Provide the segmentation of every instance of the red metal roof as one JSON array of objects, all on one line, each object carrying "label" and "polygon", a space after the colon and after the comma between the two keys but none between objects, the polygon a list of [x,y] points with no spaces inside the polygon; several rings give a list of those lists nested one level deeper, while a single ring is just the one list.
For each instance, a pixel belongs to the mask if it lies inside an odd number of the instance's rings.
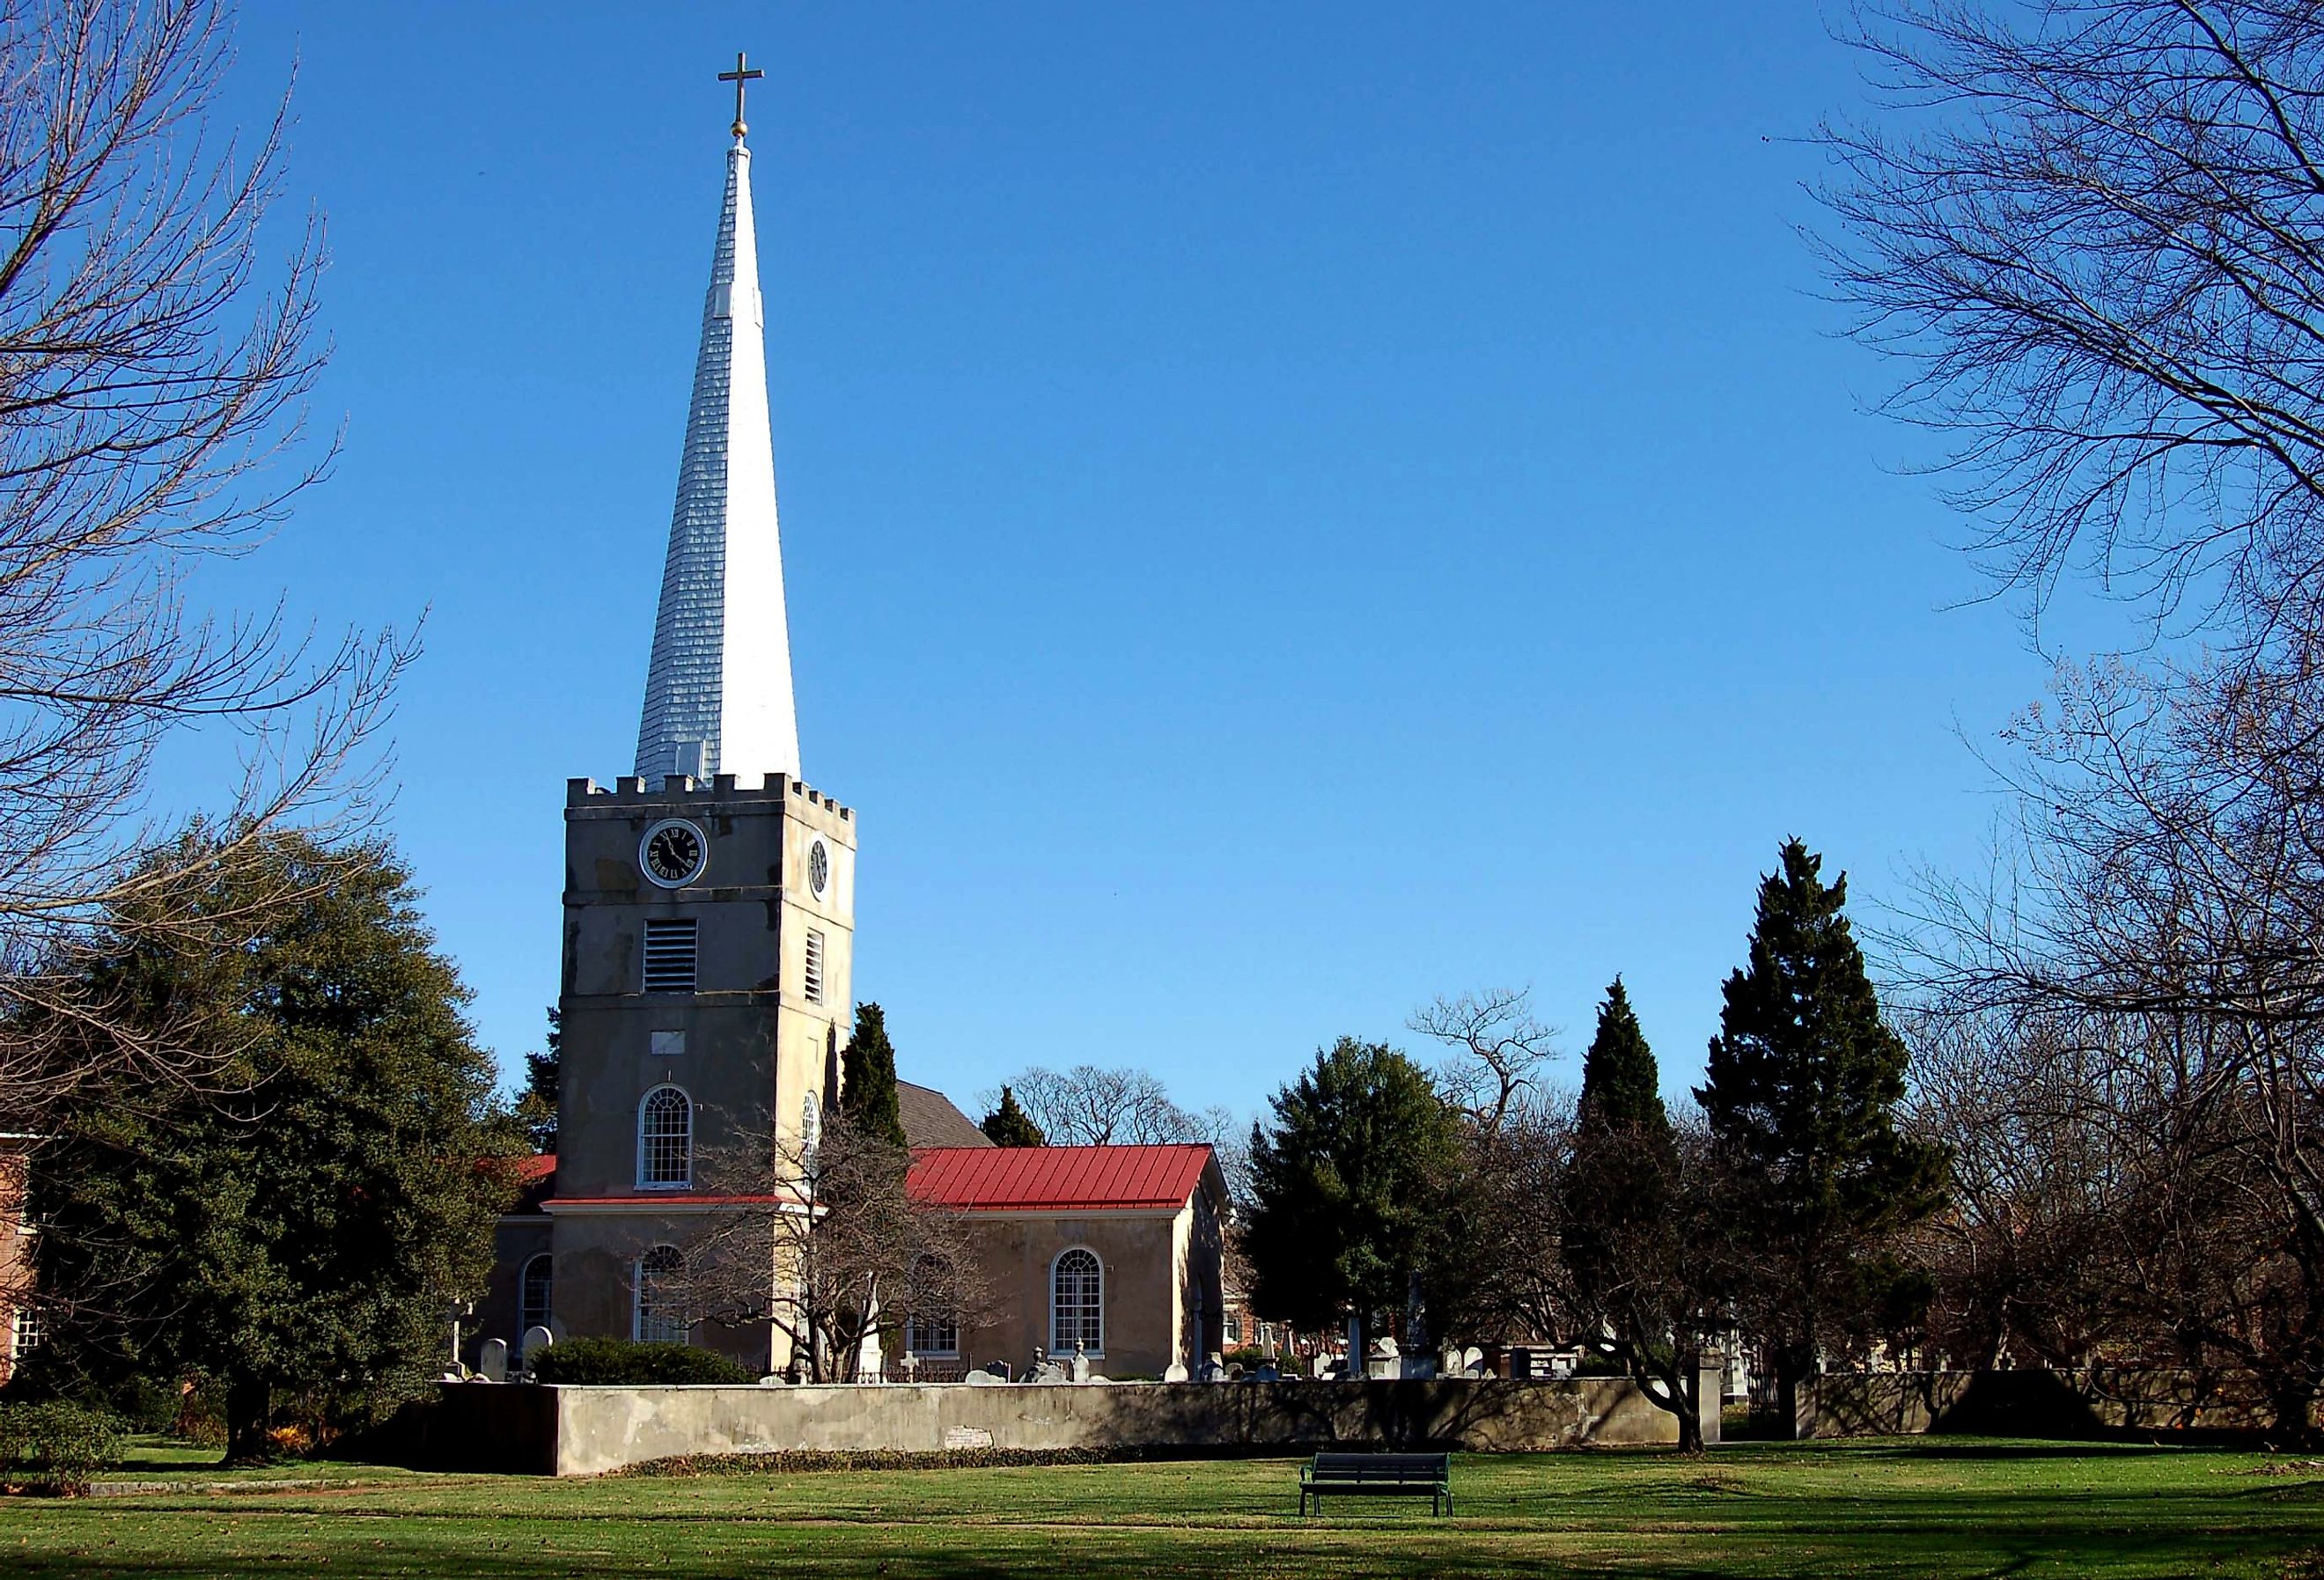
[{"label": "red metal roof", "polygon": [[485,1160],[480,1166],[500,1172],[518,1187],[516,1198],[506,1210],[518,1215],[540,1213],[542,1201],[553,1191],[557,1160],[553,1155],[528,1155]]},{"label": "red metal roof", "polygon": [[930,1148],[916,1150],[908,1179],[908,1190],[918,1199],[963,1210],[1116,1210],[1176,1208],[1185,1204],[1211,1160],[1213,1149],[1204,1143],[1135,1146]]}]

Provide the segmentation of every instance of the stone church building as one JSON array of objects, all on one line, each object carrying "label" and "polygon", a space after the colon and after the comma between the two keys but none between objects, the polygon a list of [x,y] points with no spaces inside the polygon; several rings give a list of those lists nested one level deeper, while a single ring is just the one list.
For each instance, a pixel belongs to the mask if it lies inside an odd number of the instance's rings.
[{"label": "stone church building", "polygon": [[[632,772],[606,788],[586,777],[567,785],[558,1142],[555,1157],[530,1160],[524,1200],[501,1223],[498,1264],[467,1332],[517,1344],[524,1329],[703,1343],[757,1369],[787,1361],[776,1335],[710,1329],[684,1306],[684,1250],[738,1201],[717,1160],[797,1148],[838,1096],[842,1052],[853,1024],[857,811],[804,780],[798,750],[776,499],[751,185],[739,90]],[[936,1320],[909,1325],[928,1376],[973,1359],[1023,1364],[1035,1346],[1070,1353],[1076,1340],[1113,1375],[1158,1374],[1172,1364],[1193,1366],[1220,1344],[1219,1169],[1207,1147],[996,1149],[939,1093],[907,1086],[903,1108],[915,1154],[911,1189],[965,1215],[1003,1316],[968,1334]]]}]

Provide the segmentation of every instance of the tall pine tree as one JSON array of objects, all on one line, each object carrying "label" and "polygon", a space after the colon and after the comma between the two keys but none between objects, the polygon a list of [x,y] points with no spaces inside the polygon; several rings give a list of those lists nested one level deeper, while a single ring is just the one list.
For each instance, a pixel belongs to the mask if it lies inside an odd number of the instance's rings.
[{"label": "tall pine tree", "polygon": [[1584,1062],[1572,1157],[1563,1180],[1559,1249],[1583,1328],[1592,1343],[1646,1382],[1646,1396],[1678,1418],[1683,1449],[1700,1447],[1700,1373],[1695,1328],[1701,1308],[1685,1232],[1686,1206],[1676,1138],[1660,1095],[1658,1068],[1618,976],[1609,987]]},{"label": "tall pine tree", "polygon": [[525,1053],[526,1082],[517,1099],[515,1113],[538,1154],[554,1154],[557,1150],[561,1039],[561,1010],[553,1004],[547,1009],[548,1029],[543,1050]]},{"label": "tall pine tree", "polygon": [[1573,1162],[1567,1175],[1561,1254],[1585,1298],[1594,1299],[1634,1271],[1622,1264],[1648,1248],[1639,1243],[1665,1238],[1676,1181],[1676,1142],[1659,1092],[1657,1065],[1618,976],[1609,985],[1584,1063],[1577,1111]]},{"label": "tall pine tree", "polygon": [[1745,1323],[1770,1343],[1784,1393],[1864,1319],[1881,1252],[1895,1232],[1933,1212],[1942,1199],[1947,1162],[1941,1150],[1898,1134],[1894,1112],[1904,1095],[1907,1049],[1885,1022],[1860,951],[1844,915],[1846,877],[1827,886],[1820,879],[1821,859],[1794,838],[1781,848],[1782,871],[1762,880],[1748,963],[1725,984],[1720,1033],[1711,1042],[1707,1083],[1694,1094],[1705,1110],[1717,1160],[1729,1190],[1733,1289]]},{"label": "tall pine tree", "polygon": [[1018,1104],[1012,1087],[1003,1085],[996,1108],[982,1119],[979,1126],[988,1139],[1000,1147],[1038,1147],[1046,1144],[1046,1135]]},{"label": "tall pine tree", "polygon": [[860,1132],[898,1146],[908,1144],[900,1118],[895,1052],[886,1030],[882,1009],[876,1002],[859,1004],[854,1030],[843,1058],[840,1111]]}]

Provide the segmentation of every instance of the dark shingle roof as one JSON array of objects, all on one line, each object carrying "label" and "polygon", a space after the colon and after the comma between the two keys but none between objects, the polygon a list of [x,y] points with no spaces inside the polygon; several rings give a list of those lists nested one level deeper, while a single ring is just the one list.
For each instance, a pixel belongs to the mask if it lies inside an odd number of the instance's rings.
[{"label": "dark shingle roof", "polygon": [[926,1148],[991,1148],[994,1143],[940,1091],[899,1080],[898,1085],[899,1113],[909,1146],[915,1150]]}]

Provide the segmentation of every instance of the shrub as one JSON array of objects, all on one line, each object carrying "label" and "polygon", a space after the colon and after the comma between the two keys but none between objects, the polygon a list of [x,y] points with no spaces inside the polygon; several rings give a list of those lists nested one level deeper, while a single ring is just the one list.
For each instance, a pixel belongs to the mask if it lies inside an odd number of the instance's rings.
[{"label": "shrub", "polygon": [[558,1342],[538,1355],[532,1371],[537,1381],[562,1384],[633,1385],[674,1384],[733,1384],[755,1382],[757,1374],[714,1353],[682,1344],[638,1342],[613,1338],[578,1337]]},{"label": "shrub", "polygon": [[117,1460],[124,1445],[119,1423],[111,1414],[64,1400],[0,1405],[0,1483],[47,1491],[64,1496],[82,1496],[89,1491],[96,1473]]}]

